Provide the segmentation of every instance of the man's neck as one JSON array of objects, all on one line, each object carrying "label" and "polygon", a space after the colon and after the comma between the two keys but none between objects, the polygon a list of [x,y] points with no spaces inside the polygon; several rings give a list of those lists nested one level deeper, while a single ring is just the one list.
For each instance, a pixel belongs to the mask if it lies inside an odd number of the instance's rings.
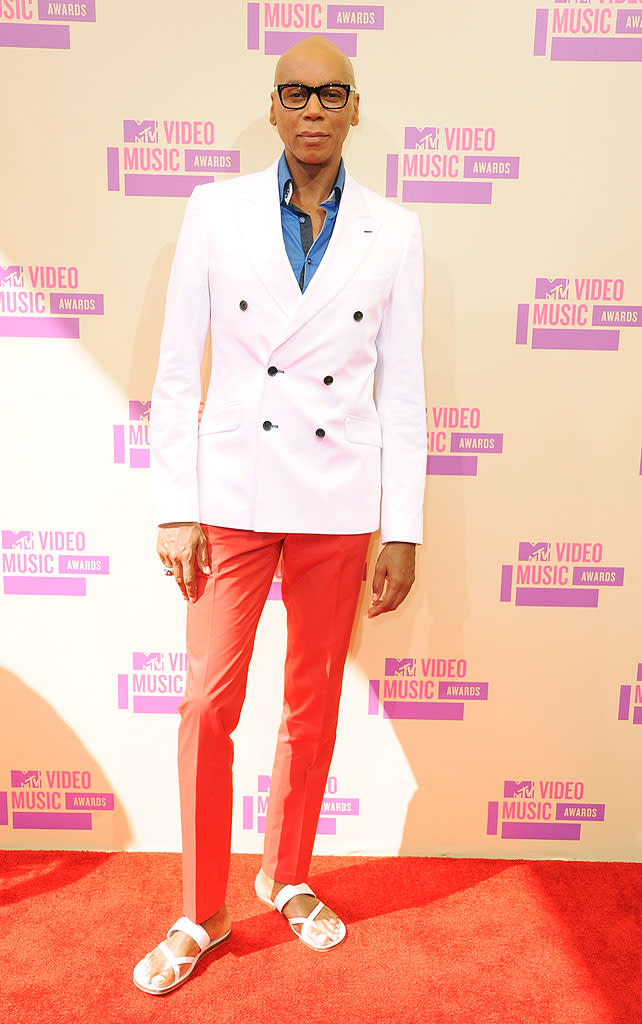
[{"label": "man's neck", "polygon": [[316,208],[329,197],[337,177],[341,160],[341,154],[332,165],[304,164],[298,161],[291,155],[286,155],[293,184],[292,202],[305,212],[310,212]]}]

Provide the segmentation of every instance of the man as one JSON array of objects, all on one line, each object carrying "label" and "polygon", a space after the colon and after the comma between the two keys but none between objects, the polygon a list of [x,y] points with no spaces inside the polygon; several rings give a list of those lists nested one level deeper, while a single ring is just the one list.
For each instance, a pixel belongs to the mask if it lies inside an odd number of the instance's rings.
[{"label": "man", "polygon": [[[159,556],[187,600],[188,678],[179,731],[179,771],[183,844],[184,916],[133,972],[137,986],[160,995],[185,982],[199,957],[231,934],[225,896],[230,854],[232,739],[241,709],[256,627],[280,556],[283,560],[282,590],[288,626],[283,717],[279,733],[267,813],[263,866],[255,883],[258,898],[281,912],[296,935],[315,950],[328,951],[345,937],[345,924],[305,884],[335,737],[340,688],[370,534],[381,525],[383,547],[375,567],[370,618],[398,607],[414,582],[414,544],[421,541],[426,435],[421,349],[423,275],[421,239],[417,217],[359,186],[346,172],[340,154],[350,126],[358,124],[359,98],[350,61],[328,40],[314,35],[296,44],[278,61],[269,115],[285,147],[280,161],[264,172],[197,188],[188,202],[169,284],[159,367],[152,399],[152,445]],[[208,329],[212,331],[212,370],[207,399],[199,425],[200,363]]]}]

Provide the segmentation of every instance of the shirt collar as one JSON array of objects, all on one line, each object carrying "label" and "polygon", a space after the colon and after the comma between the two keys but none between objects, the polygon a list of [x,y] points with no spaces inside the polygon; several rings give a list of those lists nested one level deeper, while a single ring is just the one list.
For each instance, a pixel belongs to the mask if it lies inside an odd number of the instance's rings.
[{"label": "shirt collar", "polygon": [[[293,182],[284,151],[279,159],[278,168],[278,178],[279,192],[281,203],[287,206],[290,204],[293,188]],[[324,202],[333,201],[339,206],[342,194],[345,184],[346,173],[343,159],[341,159],[336,179],[333,187],[328,197]]]}]

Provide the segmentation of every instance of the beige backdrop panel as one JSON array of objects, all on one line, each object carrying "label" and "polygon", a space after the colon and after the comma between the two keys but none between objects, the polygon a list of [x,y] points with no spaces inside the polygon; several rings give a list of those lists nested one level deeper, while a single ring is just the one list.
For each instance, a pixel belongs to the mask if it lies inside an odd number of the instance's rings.
[{"label": "beige backdrop panel", "polygon": [[[25,0],[22,19],[0,16],[0,48],[11,97],[0,113],[1,137],[12,141],[2,169],[5,199],[0,254],[0,361],[5,484],[0,501],[3,560],[0,751],[0,846],[172,850],[180,848],[175,760],[177,713],[185,672],[183,603],[158,566],[150,507],[147,424],[168,273],[184,206],[182,178],[255,171],[277,158],[281,147],[266,118],[278,37],[306,20],[354,48],[363,119],[346,144],[346,161],[357,180],[417,210],[425,236],[427,416],[431,453],[426,508],[426,544],[419,550],[417,586],[401,611],[374,623],[364,618],[370,583],[365,583],[346,674],[340,729],[317,846],[318,852],[640,860],[641,845],[642,682],[639,503],[642,418],[639,399],[642,281],[639,249],[641,192],[639,3],[615,5],[606,21],[600,4],[539,6],[529,2],[393,3],[371,6],[273,3],[185,4],[97,0],[95,20],[69,21],[69,48],[53,45],[46,5]],[[277,581],[259,627],[245,710],[237,733],[234,850],[259,851],[280,701],[285,619]]]}]

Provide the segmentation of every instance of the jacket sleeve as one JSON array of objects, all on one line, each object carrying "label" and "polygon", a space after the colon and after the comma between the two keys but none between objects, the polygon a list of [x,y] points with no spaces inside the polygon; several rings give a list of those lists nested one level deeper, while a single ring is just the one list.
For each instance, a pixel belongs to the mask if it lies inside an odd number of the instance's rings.
[{"label": "jacket sleeve", "polygon": [[382,429],[382,485],[381,542],[400,541],[421,543],[423,534],[423,499],[425,490],[427,455],[426,416],[422,351],[423,305],[423,246],[418,218],[413,214],[404,250],[376,340],[377,360],[375,375],[375,400]]},{"label": "jacket sleeve", "polygon": [[197,474],[198,416],[201,396],[200,365],[210,323],[210,300],[208,280],[208,241],[203,186],[197,186],[188,201],[169,279],[158,369],[152,396],[150,423],[152,481],[155,518],[157,523],[199,521]]}]

